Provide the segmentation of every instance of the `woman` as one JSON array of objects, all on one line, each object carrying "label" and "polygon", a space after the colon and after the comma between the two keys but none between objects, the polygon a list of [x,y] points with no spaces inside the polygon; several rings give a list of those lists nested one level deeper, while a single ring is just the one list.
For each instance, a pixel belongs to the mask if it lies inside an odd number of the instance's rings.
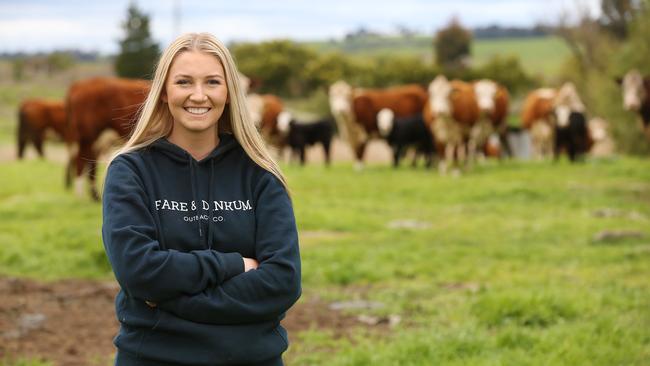
[{"label": "woman", "polygon": [[279,322],[300,295],[300,262],[296,225],[284,177],[266,149],[248,114],[236,67],[226,47],[208,33],[180,35],[162,54],[148,95],[133,134],[109,165],[104,188],[103,209],[103,236],[105,249],[121,289],[116,298],[116,314],[122,326],[114,342],[118,349],[115,365],[282,365],[281,355],[288,347],[286,332]]}]

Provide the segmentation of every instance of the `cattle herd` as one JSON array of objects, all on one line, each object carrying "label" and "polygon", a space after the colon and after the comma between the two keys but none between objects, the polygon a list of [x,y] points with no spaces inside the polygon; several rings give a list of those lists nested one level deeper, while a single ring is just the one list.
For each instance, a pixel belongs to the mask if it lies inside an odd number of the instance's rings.
[{"label": "cattle herd", "polygon": [[[330,147],[335,129],[353,151],[356,167],[361,169],[367,144],[373,137],[385,140],[393,151],[393,164],[396,168],[407,149],[413,149],[413,165],[422,156],[427,167],[437,162],[441,174],[453,168],[455,172],[473,165],[479,157],[505,157],[514,155],[507,136],[510,128],[506,120],[509,113],[510,97],[506,88],[494,81],[485,79],[470,82],[451,80],[440,74],[426,88],[417,84],[404,85],[381,89],[358,89],[341,80],[329,87],[329,104],[332,117],[313,122],[298,121],[284,107],[282,100],[276,95],[247,93],[249,114],[267,143],[281,151],[287,147],[304,164],[306,147],[321,143],[328,165],[330,161]],[[18,157],[22,158],[26,145],[31,142],[42,157],[45,131],[50,128],[66,142],[70,158],[65,175],[66,186],[71,187],[74,174],[76,187],[83,187],[83,173],[88,175],[92,198],[100,199],[95,184],[96,158],[106,144],[100,143],[107,130],[115,135],[110,141],[119,143],[129,135],[140,108],[149,91],[149,81],[113,78],[92,78],[72,83],[64,101],[26,100],[19,106]],[[586,109],[573,84],[566,83],[557,89],[545,88],[531,91],[524,100],[521,111],[521,126],[529,133],[533,158],[556,157],[564,151],[571,161],[579,160],[594,144],[607,138],[606,122],[597,118],[587,121]],[[640,127],[650,141],[650,78],[633,69],[618,81],[622,88],[623,108],[639,113]],[[240,79],[247,91],[250,80],[242,75]]]}]

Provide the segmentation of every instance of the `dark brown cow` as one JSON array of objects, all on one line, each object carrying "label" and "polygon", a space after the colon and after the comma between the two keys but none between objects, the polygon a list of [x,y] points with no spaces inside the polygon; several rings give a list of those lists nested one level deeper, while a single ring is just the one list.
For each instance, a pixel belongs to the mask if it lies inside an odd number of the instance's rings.
[{"label": "dark brown cow", "polygon": [[[96,153],[93,146],[104,130],[113,130],[122,138],[128,137],[136,121],[137,114],[150,89],[150,82],[143,80],[112,78],[94,78],[76,82],[70,86],[66,101],[66,109],[68,113],[68,127],[66,140],[70,147],[71,164],[75,167],[76,184],[78,191],[83,184],[82,174],[87,166],[89,176],[90,190],[93,199],[98,200],[99,196],[95,187]],[[66,182],[69,182],[69,171]]]},{"label": "dark brown cow", "polygon": [[642,76],[638,70],[632,69],[621,79],[617,80],[622,87],[623,99],[623,105],[626,110],[637,112],[639,115],[639,124],[647,139],[650,140],[650,76]]},{"label": "dark brown cow", "polygon": [[31,142],[36,149],[40,157],[44,157],[43,146],[46,130],[51,129],[63,140],[65,136],[66,119],[64,102],[60,101],[53,101],[37,99],[30,99],[22,102],[19,108],[19,112],[17,136],[18,158],[22,160],[26,146]]},{"label": "dark brown cow", "polygon": [[347,140],[355,154],[357,168],[361,168],[366,145],[372,137],[380,137],[377,123],[377,115],[380,110],[387,108],[393,111],[395,118],[409,117],[421,114],[428,95],[423,87],[415,84],[400,86],[384,89],[354,89],[342,80],[331,85],[329,92],[330,105],[331,111],[337,123],[339,132],[343,138]]},{"label": "dark brown cow", "polygon": [[[448,81],[444,75],[439,75],[429,84],[429,98],[424,108],[423,114],[426,122],[433,134],[439,153],[444,152],[444,160],[439,164],[440,173],[446,174],[447,168],[457,161],[461,164],[466,163],[466,156],[467,146],[470,142],[470,132],[478,120],[480,115],[475,93],[472,84],[457,80]],[[469,147],[470,151],[475,150],[475,146]]]}]

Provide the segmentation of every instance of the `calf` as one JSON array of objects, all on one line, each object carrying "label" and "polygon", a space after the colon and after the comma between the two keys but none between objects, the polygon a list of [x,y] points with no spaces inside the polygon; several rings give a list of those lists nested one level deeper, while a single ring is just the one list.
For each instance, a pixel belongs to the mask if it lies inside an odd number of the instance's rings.
[{"label": "calf", "polygon": [[278,129],[280,133],[286,136],[285,142],[291,148],[293,155],[298,155],[301,165],[304,165],[306,161],[305,154],[306,147],[319,143],[322,145],[325,157],[325,162],[329,167],[330,161],[330,149],[333,132],[333,126],[334,122],[330,119],[323,119],[315,122],[303,123],[297,121],[286,111],[279,114],[278,119]]},{"label": "calf", "polygon": [[565,150],[569,157],[570,161],[574,162],[584,154],[588,152],[592,144],[585,116],[585,107],[579,97],[574,85],[569,82],[564,84],[558,91],[553,103],[556,122],[554,132],[555,136],[554,141],[554,157],[557,161],[561,152]]},{"label": "calf", "polygon": [[24,155],[24,151],[28,143],[32,143],[36,149],[40,157],[44,157],[43,146],[46,130],[51,129],[63,140],[65,136],[66,121],[65,106],[62,101],[49,101],[34,99],[23,101],[19,108],[19,123],[17,131],[18,148],[17,155],[20,160]]},{"label": "calf", "polygon": [[567,124],[562,126],[558,123],[555,129],[554,158],[557,160],[561,152],[565,150],[571,162],[574,162],[582,158],[589,150],[592,144],[585,116],[583,112],[571,111],[569,115]]},{"label": "calf", "polygon": [[433,137],[426,125],[424,119],[421,114],[409,117],[399,118],[396,119],[392,110],[386,108],[379,111],[377,118],[380,135],[386,139],[393,151],[393,165],[396,169],[401,158],[409,146],[413,146],[417,149],[413,161],[413,167],[417,164],[418,153],[424,155],[426,167],[430,167],[432,162],[432,157],[434,150],[433,141]]}]

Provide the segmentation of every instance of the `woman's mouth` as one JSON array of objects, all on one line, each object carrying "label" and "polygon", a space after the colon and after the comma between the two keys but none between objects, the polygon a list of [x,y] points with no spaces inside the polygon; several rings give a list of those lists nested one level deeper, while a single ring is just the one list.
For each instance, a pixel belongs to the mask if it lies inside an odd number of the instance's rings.
[{"label": "woman's mouth", "polygon": [[207,113],[210,109],[211,108],[203,107],[185,107],[184,109],[190,113],[196,115],[201,115]]}]

